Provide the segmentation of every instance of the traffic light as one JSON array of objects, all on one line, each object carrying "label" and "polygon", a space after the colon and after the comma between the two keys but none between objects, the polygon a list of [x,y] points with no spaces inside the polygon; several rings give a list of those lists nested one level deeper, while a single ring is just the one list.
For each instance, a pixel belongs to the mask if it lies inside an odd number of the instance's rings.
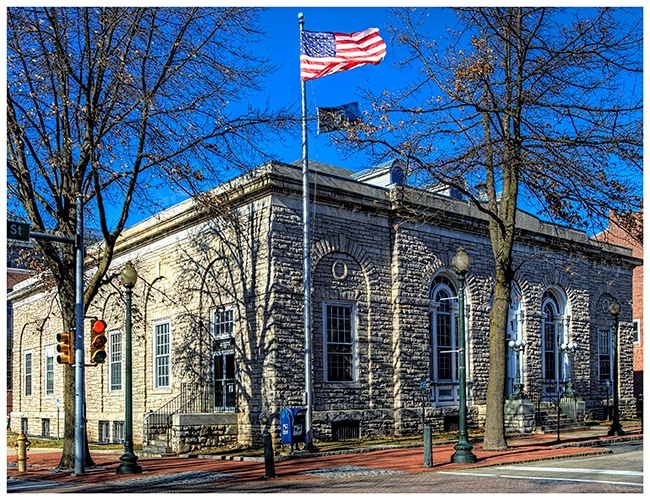
[{"label": "traffic light", "polygon": [[72,356],[72,332],[68,331],[63,333],[58,333],[56,337],[58,344],[56,349],[59,354],[57,357],[57,363],[62,364],[66,364],[73,365]]},{"label": "traffic light", "polygon": [[91,327],[90,361],[95,364],[103,363],[107,359],[107,354],[105,348],[107,341],[105,334],[107,324],[101,319],[99,320],[92,320]]}]

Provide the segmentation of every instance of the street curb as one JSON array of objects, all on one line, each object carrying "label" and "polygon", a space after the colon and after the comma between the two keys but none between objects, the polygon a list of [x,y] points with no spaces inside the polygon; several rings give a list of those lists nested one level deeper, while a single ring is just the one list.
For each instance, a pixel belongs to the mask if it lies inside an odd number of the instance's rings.
[{"label": "street curb", "polygon": [[[397,449],[423,448],[423,443],[417,444],[405,445],[380,445],[363,448],[309,453],[298,452],[294,454],[287,454],[274,457],[274,461],[278,462],[296,459],[310,458],[354,454]],[[606,446],[613,443],[639,441],[643,441],[643,435],[622,436],[578,442],[557,443],[553,448],[582,447],[596,448]],[[192,453],[186,453],[184,454],[179,454],[177,458],[192,458],[214,460],[219,460],[241,462],[264,462],[264,457],[248,457],[233,455],[223,455]],[[566,458],[598,454],[597,452],[592,452],[588,453],[579,453],[568,455],[564,455],[556,458]],[[434,443],[433,447],[452,444],[457,441],[448,440]],[[549,459],[549,457],[536,459],[536,458],[525,459],[526,462]],[[475,439],[471,442],[481,442],[483,439]],[[603,451],[603,454],[610,453],[610,451]]]}]

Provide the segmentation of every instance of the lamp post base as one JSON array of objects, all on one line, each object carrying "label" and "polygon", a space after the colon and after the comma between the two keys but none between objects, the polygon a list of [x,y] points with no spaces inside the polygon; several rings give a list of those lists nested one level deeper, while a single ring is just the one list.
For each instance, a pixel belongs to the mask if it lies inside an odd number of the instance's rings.
[{"label": "lamp post base", "polygon": [[608,431],[608,436],[622,436],[626,434],[621,425],[617,417],[616,419],[614,419]]},{"label": "lamp post base", "polygon": [[116,474],[138,474],[142,472],[142,468],[137,462],[138,457],[134,454],[127,451],[120,458],[120,465],[116,469]]},{"label": "lamp post base", "polygon": [[456,451],[451,458],[452,463],[466,464],[473,463],[477,463],[477,457],[471,451],[473,447],[467,442],[460,442],[454,447]]}]

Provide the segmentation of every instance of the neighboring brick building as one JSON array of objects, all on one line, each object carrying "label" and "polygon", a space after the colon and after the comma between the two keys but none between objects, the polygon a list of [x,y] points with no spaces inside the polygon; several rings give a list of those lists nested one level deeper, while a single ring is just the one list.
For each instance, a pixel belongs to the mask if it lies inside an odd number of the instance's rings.
[{"label": "neighboring brick building", "polygon": [[[7,240],[7,293],[11,292],[15,285],[28,278],[35,273],[25,267],[23,253],[30,250],[34,247],[31,242],[27,242],[15,240]],[[13,324],[13,309],[11,301],[7,301],[7,380],[6,403],[7,416],[9,416],[13,410],[12,378],[13,374],[12,370],[13,366],[12,362]]]},{"label": "neighboring brick building", "polygon": [[[632,249],[633,256],[639,259],[643,258],[643,211],[624,221],[614,213],[610,213],[610,220],[608,229],[594,237],[599,240]],[[633,288],[632,313],[634,324],[634,393],[636,398],[640,398],[643,393],[643,271],[642,263],[633,270]],[[642,409],[639,405],[637,409],[639,416]]]},{"label": "neighboring brick building", "polygon": [[[190,199],[126,230],[116,248],[113,273],[130,260],[141,276],[134,288],[133,353],[134,438],[149,445],[168,419],[173,427],[166,431],[167,446],[177,452],[232,442],[260,444],[264,430],[279,435],[279,410],[303,405],[305,369],[304,361],[301,169],[297,166],[270,162],[208,193],[199,205]],[[314,439],[330,439],[342,432],[362,435],[404,435],[421,432],[422,415],[437,430],[453,427],[458,415],[457,337],[457,279],[450,266],[458,247],[463,246],[472,261],[468,275],[466,308],[470,425],[482,425],[490,358],[488,326],[494,266],[485,215],[458,197],[401,186],[403,176],[397,161],[361,174],[312,162],[313,214],[311,221],[312,249],[312,338]],[[632,270],[640,263],[629,250],[589,239],[584,233],[546,223],[520,212],[514,256],[516,270],[508,337],[527,341],[520,370],[526,391],[534,401],[556,396],[571,376],[588,414],[602,418],[607,381],[612,375],[611,320],[607,307],[615,297],[623,306],[620,316],[620,408],[623,416],[630,416],[634,407],[632,372]],[[61,328],[55,291],[41,288],[35,278],[18,286],[14,291],[14,373],[14,414],[32,434],[44,433],[56,415],[62,367],[53,363],[56,334]],[[120,441],[124,410],[122,355],[124,315],[123,289],[116,281],[101,291],[88,314],[102,317],[108,324],[109,358],[105,364],[86,368],[86,415],[89,440]],[[509,391],[517,373],[515,352],[508,353]],[[570,341],[580,344],[573,365],[562,346]],[[228,208],[221,213],[209,209],[211,202]]]}]

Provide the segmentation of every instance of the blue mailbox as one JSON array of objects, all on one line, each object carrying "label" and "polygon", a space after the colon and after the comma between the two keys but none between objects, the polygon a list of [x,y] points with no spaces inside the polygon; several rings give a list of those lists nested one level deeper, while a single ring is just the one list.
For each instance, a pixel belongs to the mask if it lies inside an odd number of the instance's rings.
[{"label": "blue mailbox", "polygon": [[306,409],[302,408],[283,408],[280,413],[281,439],[281,447],[283,452],[285,443],[290,446],[291,453],[293,451],[294,444],[303,443],[303,447],[305,446],[306,430],[305,425]]}]

